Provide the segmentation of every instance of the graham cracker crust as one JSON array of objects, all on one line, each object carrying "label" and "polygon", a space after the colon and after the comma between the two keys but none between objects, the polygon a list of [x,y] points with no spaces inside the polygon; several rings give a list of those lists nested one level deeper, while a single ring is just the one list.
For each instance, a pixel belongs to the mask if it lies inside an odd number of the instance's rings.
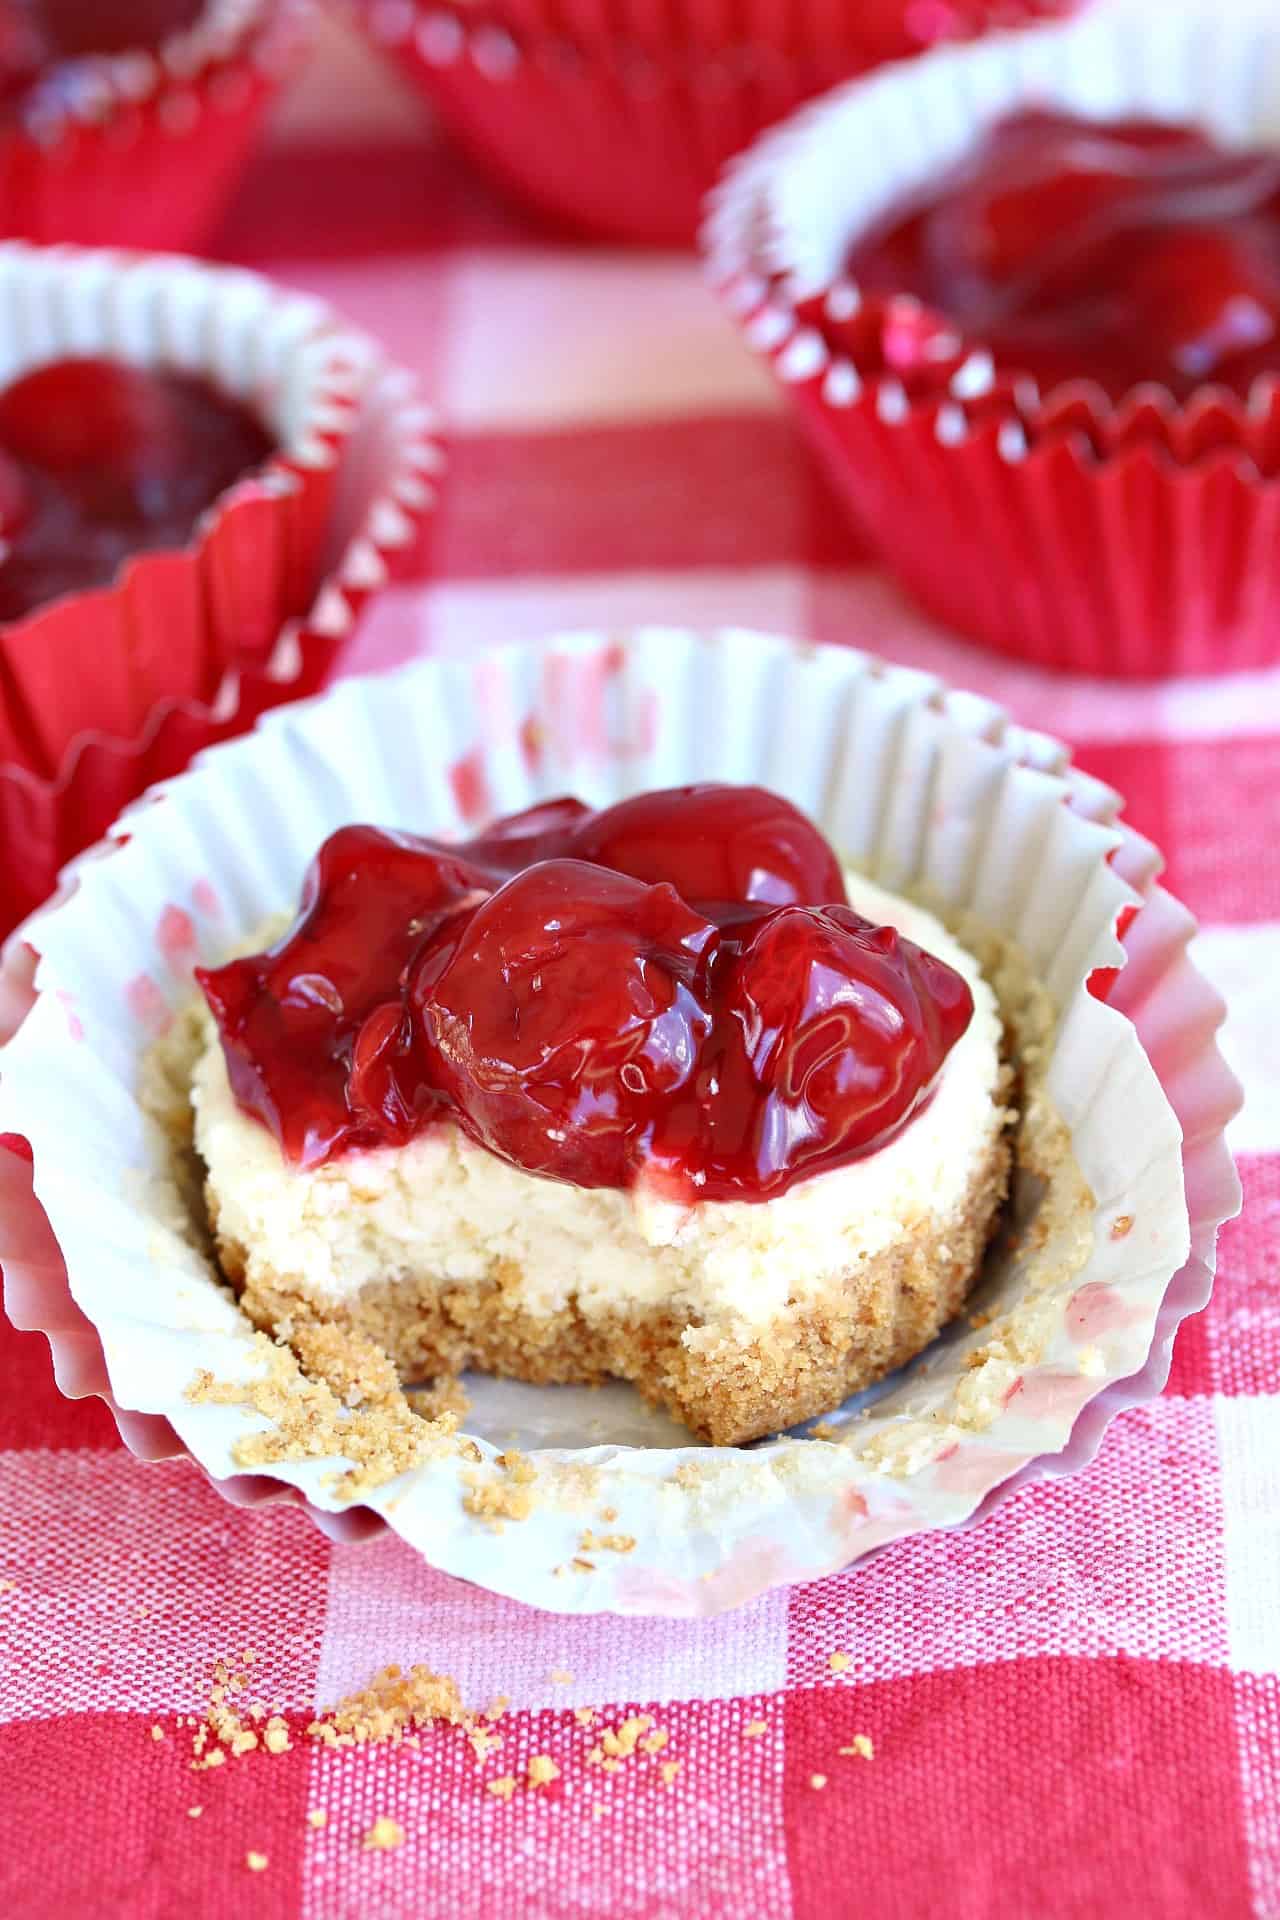
[{"label": "graham cracker crust", "polygon": [[830,1410],[918,1354],[959,1311],[977,1275],[1007,1191],[1012,1153],[1008,1129],[998,1134],[951,1215],[930,1220],[844,1275],[820,1298],[740,1340],[729,1330],[699,1326],[665,1308],[585,1317],[573,1301],[554,1315],[533,1314],[520,1304],[523,1274],[511,1260],[497,1260],[484,1280],[462,1284],[427,1273],[367,1284],[351,1302],[319,1304],[252,1258],[249,1249],[219,1229],[216,1197],[206,1185],[205,1203],[221,1266],[253,1324],[296,1347],[318,1325],[362,1336],[384,1351],[404,1382],[476,1369],[529,1382],[595,1384],[610,1376],[626,1380],[705,1440],[724,1447],[758,1439]]}]

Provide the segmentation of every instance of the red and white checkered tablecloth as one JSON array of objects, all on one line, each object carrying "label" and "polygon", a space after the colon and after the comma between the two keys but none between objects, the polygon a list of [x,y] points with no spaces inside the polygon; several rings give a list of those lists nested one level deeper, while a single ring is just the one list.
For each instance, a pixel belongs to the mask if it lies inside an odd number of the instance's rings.
[{"label": "red and white checkered tablecloth", "polygon": [[[1001,698],[1020,719],[1070,737],[1083,764],[1127,792],[1132,821],[1168,851],[1171,886],[1204,921],[1199,957],[1233,1003],[1225,1044],[1251,1095],[1236,1132],[1247,1210],[1224,1234],[1214,1303],[1181,1331],[1167,1393],[1118,1419],[1086,1473],[1022,1490],[976,1530],[895,1545],[863,1568],[707,1622],[554,1618],[488,1596],[433,1572],[396,1539],[333,1549],[297,1510],[233,1511],[187,1464],[137,1465],[98,1404],[60,1400],[43,1340],[0,1326],[0,1763],[0,1911],[7,1919],[234,1915],[387,1920],[704,1920],[752,1913],[774,1920],[1031,1920],[1118,1915],[1167,1920],[1280,1914],[1280,710],[1280,675],[1155,691],[1052,680],[993,661],[929,628],[859,557],[770,390],[685,261],[561,246],[506,212],[442,151],[375,148],[268,156],[241,197],[225,251],[332,298],[416,368],[445,417],[453,449],[431,579],[386,594],[351,645],[349,671],[571,624],[732,621],[860,643]],[[333,1754],[303,1740],[196,1775],[178,1717],[198,1706],[197,1670],[248,1645],[258,1650],[255,1684],[297,1724],[392,1660],[455,1675],[469,1703],[512,1697],[499,1772],[546,1751],[564,1770],[554,1785],[495,1800],[458,1730],[425,1733],[420,1749]],[[650,1765],[588,1775],[581,1706],[651,1710],[683,1766],[668,1790]],[[383,1814],[406,1830],[397,1851],[366,1851],[360,1837]],[[873,1737],[874,1760],[838,1755],[856,1731]]]}]

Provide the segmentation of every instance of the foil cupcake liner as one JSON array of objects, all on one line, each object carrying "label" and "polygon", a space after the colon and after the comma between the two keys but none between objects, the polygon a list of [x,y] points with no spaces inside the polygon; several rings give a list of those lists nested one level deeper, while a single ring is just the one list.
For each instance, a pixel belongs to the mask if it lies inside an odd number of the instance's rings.
[{"label": "foil cupcake liner", "polygon": [[[1117,1407],[1159,1390],[1175,1325],[1208,1296],[1218,1223],[1237,1209],[1240,1194],[1223,1135],[1239,1094],[1213,1042],[1222,1006],[1186,959],[1193,922],[1156,886],[1157,854],[1117,822],[1117,795],[1071,770],[1065,748],[1012,726],[992,704],[845,649],[804,647],[754,634],[656,631],[575,636],[341,685],[322,700],[269,715],[258,734],[219,749],[123,819],[108,848],[72,869],[64,902],[32,924],[9,956],[2,1013],[21,1024],[0,1058],[0,1124],[15,1148],[0,1186],[0,1263],[14,1317],[48,1333],[69,1390],[109,1394],[127,1442],[142,1451],[184,1446],[228,1495],[254,1502],[288,1490],[346,1533],[378,1517],[443,1569],[554,1610],[705,1615],[775,1586],[813,1578],[922,1529],[967,1523],[1020,1479],[1080,1465]],[[1092,1255],[1045,1296],[1039,1353],[1007,1378],[972,1431],[954,1418],[975,1334],[953,1328],[834,1441],[789,1437],[749,1450],[708,1450],[650,1437],[625,1388],[574,1397],[573,1390],[529,1390],[476,1381],[469,1429],[484,1462],[519,1428],[549,1495],[500,1540],[464,1508],[460,1461],[447,1455],[346,1507],[331,1482],[336,1461],[284,1463],[266,1476],[239,1473],[234,1453],[245,1415],[186,1398],[196,1367],[247,1382],[257,1364],[248,1324],[202,1262],[171,1255],[144,1195],[166,1156],[136,1104],[143,1051],[191,991],[189,962],[212,957],[292,900],[318,838],[350,817],[452,832],[489,813],[574,787],[593,800],[698,777],[763,781],[810,810],[850,860],[889,887],[924,889],[1018,939],[1061,1008],[1049,1085],[1096,1199]],[[580,1583],[554,1575],[573,1553],[581,1517],[553,1497],[558,1476],[586,1467],[637,1547]],[[670,1496],[680,1466],[715,1489],[687,1508]],[[1018,1258],[997,1266],[995,1305],[1021,1297]]]},{"label": "foil cupcake liner", "polygon": [[947,170],[995,119],[1029,102],[1099,117],[1152,117],[1205,124],[1224,143],[1269,145],[1280,136],[1269,102],[1280,80],[1280,23],[1255,0],[1221,14],[1198,0],[1159,12],[1118,0],[1061,26],[997,37],[885,69],[810,106],[736,162],[709,201],[703,240],[711,278],[785,386],[862,534],[935,617],[1000,651],[1049,668],[1138,679],[1258,668],[1280,659],[1280,371],[1258,382],[1246,403],[1209,385],[1183,404],[1153,384],[1114,402],[1085,382],[1040,393],[1033,382],[998,375],[980,340],[936,373],[903,381],[879,351],[893,299],[865,315],[845,265],[852,243],[896,202]]},{"label": "foil cupcake liner", "polygon": [[945,10],[913,8],[894,0],[855,9],[809,0],[774,0],[730,13],[706,0],[679,10],[679,20],[655,0],[613,0],[562,8],[552,0],[519,0],[479,7],[432,0],[348,0],[349,9],[424,91],[452,132],[511,192],[556,219],[587,231],[651,244],[690,245],[697,231],[701,201],[723,164],[765,128],[816,94],[884,60],[928,44],[938,32],[958,35],[982,31],[993,16],[1030,18],[1060,10],[1071,0],[1020,0],[1000,9],[975,0]]},{"label": "foil cupcake liner", "polygon": [[0,235],[37,242],[198,251],[210,237],[249,157],[267,111],[304,45],[310,0],[210,0],[198,22],[151,50],[83,57],[62,64],[54,82],[40,85],[0,132]]},{"label": "foil cupcake liner", "polygon": [[10,850],[0,882],[0,926],[7,927],[49,895],[61,864],[101,835],[129,798],[184,764],[194,750],[248,726],[267,706],[315,689],[370,591],[416,556],[440,461],[430,422],[406,378],[389,367],[375,344],[315,301],[282,292],[258,276],[174,258],[10,245],[0,247],[0,379],[67,353],[95,353],[206,374],[224,389],[251,401],[276,432],[281,450],[261,476],[233,489],[206,514],[188,548],[131,560],[110,587],[57,601],[0,631],[0,828]]}]

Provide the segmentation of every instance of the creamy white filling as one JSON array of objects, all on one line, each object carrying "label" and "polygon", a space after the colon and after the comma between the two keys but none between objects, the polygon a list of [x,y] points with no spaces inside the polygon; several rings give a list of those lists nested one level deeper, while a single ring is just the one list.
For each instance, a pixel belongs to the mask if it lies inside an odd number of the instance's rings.
[{"label": "creamy white filling", "polygon": [[321,1304],[349,1300],[372,1282],[392,1280],[483,1281],[503,1262],[503,1281],[534,1314],[553,1314],[572,1298],[588,1320],[620,1309],[668,1306],[706,1324],[762,1326],[840,1284],[858,1264],[957,1208],[1004,1119],[997,1104],[1002,1024],[994,995],[974,959],[932,915],[850,873],[849,899],[868,919],[889,923],[963,973],[974,993],[974,1018],[947,1058],[931,1102],[885,1147],[845,1167],[819,1174],[764,1203],[702,1201],[683,1208],[644,1190],[583,1189],[533,1176],[498,1159],[444,1123],[404,1147],[357,1153],[306,1171],[288,1165],[272,1133],[235,1104],[214,1026],[194,1073],[195,1142],[208,1170],[221,1232],[247,1249],[249,1273],[294,1288]]}]

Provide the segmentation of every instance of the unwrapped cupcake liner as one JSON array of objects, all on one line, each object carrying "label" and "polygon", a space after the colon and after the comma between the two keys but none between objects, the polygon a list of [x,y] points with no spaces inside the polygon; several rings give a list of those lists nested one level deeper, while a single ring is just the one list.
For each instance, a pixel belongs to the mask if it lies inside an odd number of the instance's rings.
[{"label": "unwrapped cupcake liner", "polygon": [[208,511],[186,549],[142,555],[127,563],[111,586],[63,598],[0,631],[0,829],[8,849],[0,889],[0,924],[7,928],[47,896],[64,861],[102,834],[123,805],[153,781],[177,770],[196,749],[246,726],[269,704],[315,690],[368,593],[416,554],[440,459],[429,421],[405,376],[393,371],[371,339],[346,327],[321,302],[279,290],[258,276],[170,257],[10,245],[0,247],[0,384],[63,354],[94,354],[206,375],[220,388],[249,402],[276,434],[281,449],[260,475],[238,484]]},{"label": "unwrapped cupcake liner", "polygon": [[935,617],[1003,652],[1052,668],[1132,678],[1256,668],[1280,659],[1280,374],[1258,381],[1246,404],[1210,386],[1182,405],[1156,385],[1140,387],[1118,404],[1083,382],[1041,394],[1032,381],[997,376],[980,340],[937,374],[901,379],[878,349],[894,301],[866,304],[845,271],[856,238],[928,181],[942,178],[995,120],[1030,103],[1104,118],[1145,117],[1201,124],[1228,146],[1280,143],[1280,17],[1257,0],[1224,10],[1191,0],[1155,12],[1133,0],[1102,0],[1074,22],[935,52],[833,93],[766,137],[729,172],[711,200],[703,237],[711,274],[753,345],[794,395],[798,413],[863,535]]},{"label": "unwrapped cupcake liner", "polygon": [[[270,714],[256,734],[217,749],[120,822],[108,849],[75,865],[63,903],[34,922],[10,956],[4,1017],[22,1021],[0,1059],[0,1130],[21,1144],[0,1181],[0,1260],[14,1317],[50,1334],[60,1379],[110,1398],[128,1443],[142,1452],[186,1448],[224,1492],[254,1502],[289,1489],[346,1534],[379,1517],[435,1565],[497,1591],[560,1610],[706,1615],[772,1587],[812,1579],[921,1529],[962,1524],[1019,1478],[1071,1469],[1090,1456],[1114,1408],[1159,1390],[1176,1322],[1208,1297],[1218,1223],[1238,1207],[1239,1189],[1222,1134],[1239,1094],[1213,1043],[1222,1007],[1186,959],[1193,922],[1154,885],[1159,856],[1116,822],[1117,795],[1072,770],[1061,745],[1013,726],[993,704],[847,649],[805,647],[755,634],[650,630],[568,637],[342,684],[323,699]],[[567,789],[599,805],[636,790],[706,778],[763,782],[811,813],[849,862],[896,891],[918,891],[1018,943],[1061,1008],[1047,1085],[1095,1199],[1089,1256],[1033,1277],[1021,1253],[995,1257],[983,1307],[1010,1310],[1032,1344],[977,1355],[984,1333],[960,1321],[907,1370],[833,1420],[836,1439],[789,1436],[747,1450],[696,1447],[623,1386],[593,1391],[471,1379],[470,1459],[448,1450],[350,1506],[334,1487],[335,1461],[290,1462],[246,1476],[234,1449],[260,1417],[186,1397],[198,1367],[247,1388],[262,1358],[252,1330],[207,1263],[171,1232],[167,1147],[138,1106],[140,1060],[192,992],[191,964],[216,961],[296,898],[303,873],[322,836],[351,819],[448,834]],[[498,1535],[463,1504],[470,1483],[515,1436],[535,1464],[531,1512]],[[597,1555],[590,1575],[563,1576],[579,1549],[583,1471],[635,1551]]]},{"label": "unwrapped cupcake liner", "polygon": [[310,0],[210,0],[198,21],[153,49],[79,58],[60,67],[56,84],[41,85],[0,133],[0,235],[33,241],[197,251],[208,241],[249,157],[267,111],[304,44]]},{"label": "unwrapped cupcake liner", "polygon": [[656,244],[689,245],[696,234],[702,200],[724,162],[800,103],[883,60],[925,46],[936,33],[978,33],[996,15],[1020,20],[1060,10],[1072,0],[1016,0],[1002,8],[978,0],[945,9],[913,7],[891,0],[869,7],[830,6],[821,0],[759,0],[746,11],[704,3],[678,8],[678,20],[657,0],[607,0],[561,9],[554,0],[502,0],[491,6],[432,0],[348,0],[375,42],[392,54],[427,95],[451,131],[509,190],[555,218],[595,233]]}]

